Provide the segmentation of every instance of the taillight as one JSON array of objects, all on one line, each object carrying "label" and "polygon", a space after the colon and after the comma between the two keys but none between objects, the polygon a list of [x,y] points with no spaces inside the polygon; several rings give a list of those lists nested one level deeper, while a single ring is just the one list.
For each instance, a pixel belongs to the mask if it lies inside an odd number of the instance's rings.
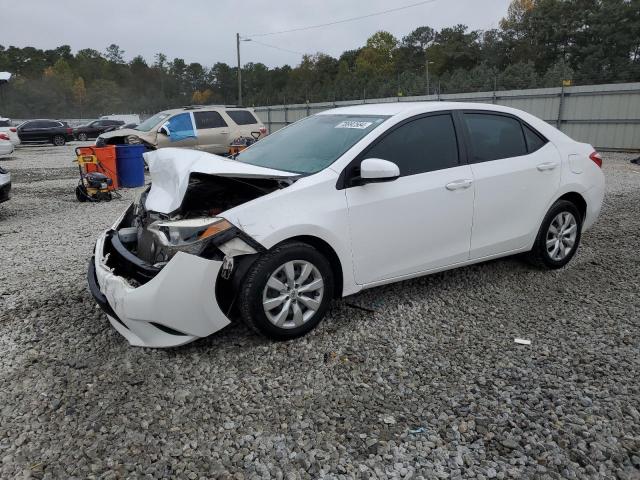
[{"label": "taillight", "polygon": [[66,127],[66,132],[67,134],[71,134],[73,133],[73,129],[68,127],[67,129]]},{"label": "taillight", "polygon": [[0,140],[10,140],[7,134],[3,133],[0,133]]},{"label": "taillight", "polygon": [[598,152],[594,151],[589,157],[597,166],[601,168],[602,166],[603,161],[601,156]]},{"label": "taillight", "polygon": [[11,127],[10,130],[11,132],[15,133],[17,132],[17,128],[13,127]]},{"label": "taillight", "polygon": [[267,134],[267,130],[266,127],[260,127],[260,129],[259,130],[261,135],[265,135]]}]

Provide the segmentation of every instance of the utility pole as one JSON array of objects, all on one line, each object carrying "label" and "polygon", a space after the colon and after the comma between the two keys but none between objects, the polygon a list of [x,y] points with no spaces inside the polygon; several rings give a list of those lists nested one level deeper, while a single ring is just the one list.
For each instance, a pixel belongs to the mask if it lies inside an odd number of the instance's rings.
[{"label": "utility pole", "polygon": [[240,37],[239,33],[236,33],[237,51],[237,64],[238,72],[237,70],[238,88],[238,104],[241,105],[243,104],[242,95],[242,89],[241,70],[240,47]]},{"label": "utility pole", "polygon": [[426,92],[428,96],[430,93],[430,80],[429,69],[429,65],[435,63],[430,61],[429,62],[428,57],[425,61],[426,77],[426,86],[427,84]]}]

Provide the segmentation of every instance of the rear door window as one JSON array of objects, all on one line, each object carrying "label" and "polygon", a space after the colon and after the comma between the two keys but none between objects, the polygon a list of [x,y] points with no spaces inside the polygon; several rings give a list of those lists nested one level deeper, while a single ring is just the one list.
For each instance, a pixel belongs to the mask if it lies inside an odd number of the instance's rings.
[{"label": "rear door window", "polygon": [[238,125],[247,125],[256,124],[259,122],[252,113],[248,111],[244,110],[226,110],[227,115]]},{"label": "rear door window", "polygon": [[370,148],[362,158],[378,158],[390,161],[398,165],[401,176],[406,176],[459,166],[459,155],[456,134],[451,114],[439,114],[425,117],[410,121],[393,130]]},{"label": "rear door window", "polygon": [[0,127],[10,127],[11,125],[11,124],[9,120],[0,120]]},{"label": "rear door window", "polygon": [[520,121],[512,117],[485,113],[465,113],[464,116],[470,136],[472,155],[472,161],[476,163],[520,156],[527,155],[527,146]]},{"label": "rear door window", "polygon": [[227,127],[227,124],[219,113],[214,111],[203,111],[199,112],[193,112],[197,130]]}]

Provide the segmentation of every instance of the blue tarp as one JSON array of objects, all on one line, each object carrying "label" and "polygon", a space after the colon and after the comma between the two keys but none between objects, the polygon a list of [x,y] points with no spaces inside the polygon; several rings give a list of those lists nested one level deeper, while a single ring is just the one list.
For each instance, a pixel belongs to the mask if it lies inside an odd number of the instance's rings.
[{"label": "blue tarp", "polygon": [[171,118],[168,122],[168,127],[170,134],[169,140],[172,142],[180,141],[189,138],[195,138],[196,136],[191,119],[191,115],[188,113],[182,113]]}]

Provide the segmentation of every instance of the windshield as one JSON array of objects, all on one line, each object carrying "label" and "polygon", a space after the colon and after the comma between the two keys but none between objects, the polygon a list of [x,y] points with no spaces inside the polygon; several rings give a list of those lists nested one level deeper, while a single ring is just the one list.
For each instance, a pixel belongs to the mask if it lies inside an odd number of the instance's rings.
[{"label": "windshield", "polygon": [[322,170],[329,166],[361,139],[385,120],[387,116],[329,114],[308,117],[272,134],[261,140],[238,155],[236,160],[254,165],[301,174],[311,174]]},{"label": "windshield", "polygon": [[146,120],[136,127],[134,129],[139,131],[143,131],[147,132],[152,130],[155,126],[163,120],[169,117],[170,113],[160,112]]}]

